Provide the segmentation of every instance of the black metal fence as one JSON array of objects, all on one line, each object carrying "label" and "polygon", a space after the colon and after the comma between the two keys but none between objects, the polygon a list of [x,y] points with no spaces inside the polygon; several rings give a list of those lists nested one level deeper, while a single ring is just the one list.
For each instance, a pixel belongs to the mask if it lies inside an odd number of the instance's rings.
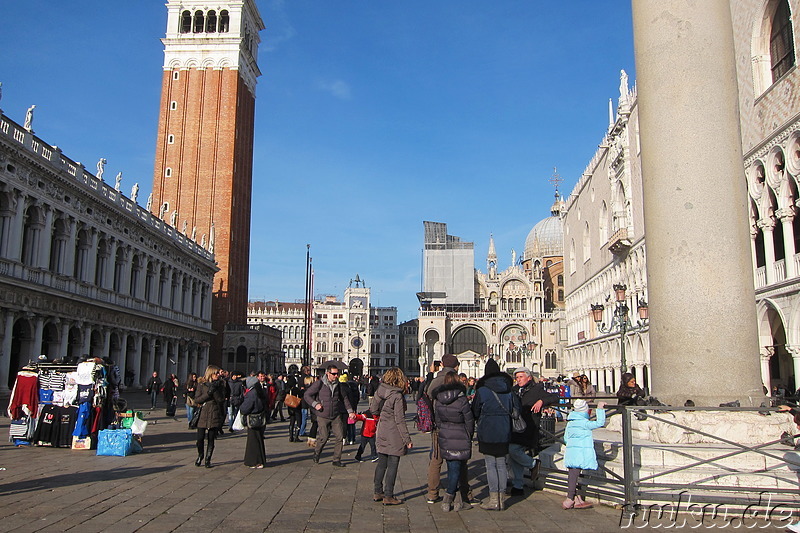
[{"label": "black metal fence", "polygon": [[[628,406],[608,405],[608,416],[622,416],[621,450],[613,447],[599,462],[600,468],[596,471],[582,471],[581,482],[587,494],[622,505],[626,513],[636,516],[647,502],[674,502],[681,493],[691,490],[692,502],[698,504],[722,504],[745,508],[761,501],[768,491],[771,505],[797,508],[800,484],[800,454],[787,444],[785,437],[754,445],[747,445],[716,435],[697,427],[690,427],[671,418],[668,413],[679,411],[714,412],[757,412],[763,415],[787,416],[773,408],[719,407]],[[701,436],[710,441],[718,449],[697,447],[697,453],[686,452],[685,445],[670,445],[633,439],[633,417],[641,419],[647,418],[678,428],[684,432]],[[686,464],[643,472],[642,456],[648,447],[664,450],[671,446],[682,451]],[[689,484],[683,483],[667,482],[666,477],[680,472],[696,471],[705,467],[717,468],[721,475],[710,475]],[[721,466],[721,461],[733,462],[747,454],[755,454],[765,458],[763,468],[740,469],[730,466]],[[546,476],[545,487],[558,490],[566,490],[566,470],[542,468]],[[765,483],[736,484],[720,482],[726,477],[734,475],[765,478]],[[544,425],[539,429],[544,438],[563,443],[564,426],[554,431]],[[617,459],[622,451],[622,475],[605,465]],[[783,471],[782,486],[775,478],[779,470],[788,467]],[[562,405],[556,408],[566,415],[566,407]]]}]

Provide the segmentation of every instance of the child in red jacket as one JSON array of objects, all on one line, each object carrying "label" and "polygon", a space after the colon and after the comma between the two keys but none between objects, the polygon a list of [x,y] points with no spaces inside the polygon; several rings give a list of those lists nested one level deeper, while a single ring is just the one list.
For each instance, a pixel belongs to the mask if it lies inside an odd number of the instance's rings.
[{"label": "child in red jacket", "polygon": [[372,454],[372,461],[375,462],[378,457],[376,450],[376,428],[379,417],[372,414],[370,410],[366,410],[363,413],[355,415],[355,419],[362,421],[362,426],[360,444],[355,457],[356,461],[363,462],[362,455],[368,442],[370,446]]}]

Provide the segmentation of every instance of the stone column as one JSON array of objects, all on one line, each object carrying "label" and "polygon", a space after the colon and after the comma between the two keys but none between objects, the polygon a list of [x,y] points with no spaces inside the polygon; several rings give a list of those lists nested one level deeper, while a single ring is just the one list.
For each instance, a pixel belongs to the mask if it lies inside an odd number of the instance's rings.
[{"label": "stone column", "polygon": [[124,384],[124,377],[125,371],[127,367],[127,357],[128,339],[131,333],[125,331],[121,334],[120,349],[120,353],[116,361],[114,361],[120,370],[120,373],[123,379]]},{"label": "stone column", "polygon": [[35,317],[35,322],[33,338],[32,349],[32,357],[37,357],[42,354],[42,345],[44,322],[44,318],[40,316]]},{"label": "stone column", "polygon": [[3,340],[2,345],[2,352],[0,352],[0,393],[6,397],[11,393],[8,383],[10,372],[10,356],[12,347],[13,335],[13,328],[16,316],[13,311],[7,310],[5,314],[5,323]]},{"label": "stone column", "polygon": [[83,338],[83,342],[82,353],[78,355],[81,357],[91,354],[91,344],[92,328],[89,324],[84,324],[82,328]]},{"label": "stone column", "polygon": [[[790,355],[792,356],[793,370],[795,381],[795,390],[800,387],[800,346],[791,346],[787,345],[786,348]],[[788,391],[788,395],[793,395],[794,391]],[[788,378],[786,381],[788,387]]]},{"label": "stone column", "polygon": [[763,237],[763,242],[765,257],[765,274],[766,284],[769,285],[776,281],[775,271],[774,234],[775,221],[772,217],[768,219],[763,219],[758,221],[758,227],[762,229]]},{"label": "stone column", "polygon": [[108,240],[109,246],[109,254],[105,266],[105,273],[102,287],[110,290],[114,290],[114,281],[116,272],[116,264],[117,250],[120,242],[112,238]]},{"label": "stone column", "polygon": [[134,334],[134,346],[133,353],[128,358],[128,366],[123,371],[127,370],[128,367],[132,369],[134,373],[134,377],[131,387],[142,387],[141,378],[141,361],[143,337],[139,332]]},{"label": "stone column", "polygon": [[69,339],[69,332],[71,327],[71,323],[65,320],[61,320],[60,329],[60,340],[58,352],[57,356],[63,360],[68,355]]},{"label": "stone column", "polygon": [[790,279],[797,276],[797,269],[795,263],[795,253],[796,253],[794,240],[793,221],[795,215],[793,206],[789,208],[781,209],[776,213],[782,224],[785,255],[785,269],[786,279]]},{"label": "stone column", "polygon": [[69,276],[73,275],[75,264],[75,255],[77,244],[77,221],[73,218],[68,218],[69,230],[69,237],[65,244],[66,248],[64,252],[64,262],[60,273]]},{"label": "stone column", "polygon": [[91,244],[86,256],[86,265],[83,281],[93,284],[95,280],[95,275],[97,264],[98,245],[99,239],[99,233],[93,229],[91,231]]},{"label": "stone column", "polygon": [[[11,226],[8,237],[8,247],[6,256],[11,260],[20,261],[22,252],[22,237],[24,225],[24,218],[27,205],[27,196],[21,193],[15,193],[15,213],[13,217]],[[1,384],[5,386],[5,381]]]},{"label": "stone column", "polygon": [[38,258],[37,265],[45,270],[49,268],[53,231],[53,210],[50,205],[45,204],[41,207],[45,212],[45,223],[44,227],[41,231],[40,236]]},{"label": "stone column", "polygon": [[111,328],[103,328],[103,347],[102,351],[101,356],[102,357],[110,356],[110,350],[111,346],[110,344]]},{"label": "stone column", "polygon": [[168,362],[169,352],[168,347],[171,341],[162,338],[160,344],[161,348],[158,359],[159,363],[158,371],[160,376],[162,377],[162,382],[168,374]]},{"label": "stone column", "polygon": [[[681,405],[690,398],[699,406],[713,406],[739,398],[743,406],[759,405],[762,399],[752,265],[749,253],[748,204],[741,146],[738,91],[729,0],[705,0],[696,3],[683,0],[636,0],[633,4],[634,36],[639,108],[648,281],[653,395],[668,404]],[[718,380],[722,368],[731,379]],[[691,325],[686,320],[688,309],[692,317]]]}]

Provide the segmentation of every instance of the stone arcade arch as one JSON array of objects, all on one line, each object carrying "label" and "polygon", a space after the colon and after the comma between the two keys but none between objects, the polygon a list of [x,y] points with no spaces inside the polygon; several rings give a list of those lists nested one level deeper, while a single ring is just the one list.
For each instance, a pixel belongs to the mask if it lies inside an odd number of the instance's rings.
[{"label": "stone arcade arch", "polygon": [[460,327],[453,332],[450,352],[456,355],[469,351],[482,355],[487,355],[487,337],[484,331],[476,325],[465,325]]},{"label": "stone arcade arch", "polygon": [[771,391],[774,387],[782,387],[793,392],[797,389],[797,385],[792,354],[793,347],[787,341],[787,334],[786,321],[779,307],[769,300],[763,300],[758,311],[759,344],[762,351],[762,357],[766,359],[766,365],[762,365],[762,374],[766,371],[766,375],[762,375],[762,381]]}]

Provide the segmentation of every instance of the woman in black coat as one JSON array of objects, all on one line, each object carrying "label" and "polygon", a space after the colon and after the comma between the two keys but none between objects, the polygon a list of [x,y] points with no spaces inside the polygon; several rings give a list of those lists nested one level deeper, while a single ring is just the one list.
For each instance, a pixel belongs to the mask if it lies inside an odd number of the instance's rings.
[{"label": "woman in black coat", "polygon": [[490,358],[485,367],[485,375],[476,383],[476,392],[472,405],[472,410],[477,422],[477,436],[479,444],[479,451],[484,454],[489,490],[489,499],[481,504],[481,508],[488,510],[504,510],[505,487],[508,477],[506,459],[512,432],[510,415],[516,399],[512,393],[513,383],[511,377],[506,373],[501,371],[498,364]]},{"label": "woman in black coat", "polygon": [[[244,464],[251,468],[264,468],[266,460],[264,437],[266,417],[270,414],[267,412],[268,400],[266,392],[256,377],[251,376],[245,379],[246,390],[243,402],[239,409],[243,419],[248,421],[247,439],[244,457]],[[255,424],[253,420],[260,417],[252,415],[260,415],[261,424]]]},{"label": "woman in black coat", "polygon": [[474,430],[474,418],[468,401],[466,397],[466,390],[457,373],[451,372],[445,375],[443,386],[437,388],[434,400],[435,419],[438,430],[439,448],[441,457],[447,462],[447,485],[441,509],[447,513],[452,508],[457,511],[470,508],[468,503],[460,502],[454,504],[455,495],[459,488],[459,479],[461,470],[467,468],[467,462],[471,455],[471,443]]}]

